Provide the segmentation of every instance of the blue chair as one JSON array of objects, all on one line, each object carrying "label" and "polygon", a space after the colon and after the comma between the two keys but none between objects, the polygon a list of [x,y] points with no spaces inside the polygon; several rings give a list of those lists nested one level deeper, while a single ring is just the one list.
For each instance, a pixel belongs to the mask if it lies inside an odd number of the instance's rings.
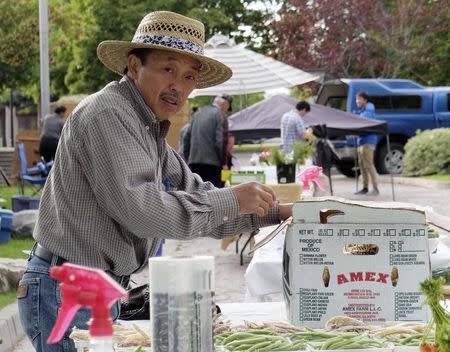
[{"label": "blue chair", "polygon": [[27,162],[24,144],[20,143],[18,146],[18,154],[20,165],[19,183],[21,195],[24,195],[24,183],[26,182],[30,184],[36,188],[35,192],[31,195],[33,196],[39,192],[43,187],[47,179],[47,176],[42,176],[41,168],[37,167],[29,168],[27,166]]}]

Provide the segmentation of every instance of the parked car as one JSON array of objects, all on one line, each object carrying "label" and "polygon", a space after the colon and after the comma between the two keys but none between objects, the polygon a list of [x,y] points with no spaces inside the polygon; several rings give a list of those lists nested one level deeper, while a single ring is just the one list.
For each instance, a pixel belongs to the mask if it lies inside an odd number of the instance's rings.
[{"label": "parked car", "polygon": [[[376,111],[375,118],[379,120],[385,120],[388,124],[390,147],[390,153],[388,153],[386,136],[379,136],[375,152],[375,165],[378,173],[383,174],[391,173],[400,174],[403,169],[404,146],[409,138],[415,135],[418,130],[423,130],[444,127],[450,127],[450,87],[438,87],[428,88],[410,80],[398,79],[341,79],[325,82],[322,86],[316,99],[317,103],[350,112],[357,112],[355,95],[360,91],[366,91],[370,97],[369,101],[373,103]],[[341,159],[336,167],[343,174],[350,177],[354,177],[355,155],[355,146],[356,136],[351,136],[344,140],[334,140],[333,143],[337,153]]]}]

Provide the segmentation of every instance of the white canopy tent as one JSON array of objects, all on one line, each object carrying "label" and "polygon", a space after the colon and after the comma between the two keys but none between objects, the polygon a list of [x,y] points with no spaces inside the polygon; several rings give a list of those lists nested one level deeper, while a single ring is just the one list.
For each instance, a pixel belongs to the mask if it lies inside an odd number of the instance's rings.
[{"label": "white canopy tent", "polygon": [[239,95],[266,91],[271,89],[292,87],[313,81],[320,77],[312,75],[299,69],[283,63],[272,58],[255,52],[245,48],[241,45],[235,45],[234,40],[220,34],[212,37],[205,44],[205,55],[220,61],[229,66],[233,72],[233,76],[227,81],[219,85],[203,89],[197,89],[193,91],[190,97],[201,96],[213,96],[222,94],[235,95]]}]

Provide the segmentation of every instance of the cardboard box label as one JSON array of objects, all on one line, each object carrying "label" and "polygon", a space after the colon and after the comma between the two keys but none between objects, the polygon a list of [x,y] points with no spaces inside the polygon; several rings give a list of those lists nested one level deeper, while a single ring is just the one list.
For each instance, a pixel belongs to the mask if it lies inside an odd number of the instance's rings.
[{"label": "cardboard box label", "polygon": [[[408,220],[408,213],[412,210],[364,208],[365,217],[358,216],[359,209],[354,214],[352,205],[340,204],[339,208],[345,211],[344,217],[337,216],[333,218],[333,223],[322,223],[308,219],[309,215],[304,213],[304,218],[289,227],[286,236],[283,263],[283,284],[289,320],[296,325],[314,327],[323,327],[325,322],[334,316],[341,315],[355,318],[370,324],[374,324],[392,320],[408,321],[427,320],[428,312],[423,303],[424,298],[419,291],[419,283],[429,277],[430,271],[425,219],[420,223],[421,217],[414,214]],[[370,222],[372,212],[375,219],[384,219],[379,222]],[[308,205],[302,204],[302,210]],[[396,221],[390,221],[395,216]]]}]

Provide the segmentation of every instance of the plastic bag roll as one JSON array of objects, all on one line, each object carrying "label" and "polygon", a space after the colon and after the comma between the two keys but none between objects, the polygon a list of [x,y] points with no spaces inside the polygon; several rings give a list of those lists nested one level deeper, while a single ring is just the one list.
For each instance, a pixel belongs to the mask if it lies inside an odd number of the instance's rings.
[{"label": "plastic bag roll", "polygon": [[150,276],[150,310],[152,345],[152,352],[213,352],[213,312],[215,308],[214,299],[214,258],[209,256],[195,256],[193,257],[161,257],[151,258],[149,262]]}]

